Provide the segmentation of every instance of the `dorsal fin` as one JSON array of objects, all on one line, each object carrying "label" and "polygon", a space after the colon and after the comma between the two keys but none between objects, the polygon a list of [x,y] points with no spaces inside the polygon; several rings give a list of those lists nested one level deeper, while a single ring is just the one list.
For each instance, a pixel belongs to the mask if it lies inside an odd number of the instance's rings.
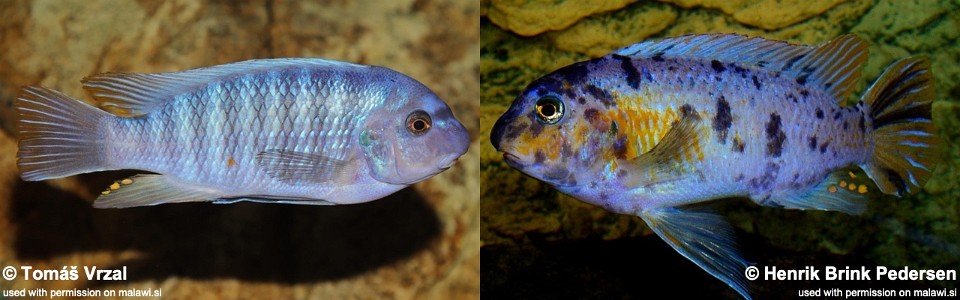
[{"label": "dorsal fin", "polygon": [[251,60],[184,71],[176,72],[145,74],[133,73],[106,73],[87,77],[82,81],[84,88],[90,92],[96,100],[100,102],[100,107],[115,113],[134,116],[146,114],[182,93],[193,91],[215,81],[232,78],[246,74],[296,67],[308,66],[326,68],[361,68],[366,66],[331,60],[302,58],[290,58],[286,59],[265,59]]},{"label": "dorsal fin", "polygon": [[656,57],[665,58],[681,58],[705,60],[715,60],[725,63],[734,63],[742,67],[759,69],[772,72],[779,72],[783,75],[796,79],[798,83],[818,88],[833,96],[836,101],[844,101],[859,80],[861,68],[867,57],[867,44],[855,35],[844,35],[817,46],[796,45],[757,37],[751,37],[735,34],[710,34],[708,35],[689,35],[639,43],[616,51],[613,54],[640,59]]}]

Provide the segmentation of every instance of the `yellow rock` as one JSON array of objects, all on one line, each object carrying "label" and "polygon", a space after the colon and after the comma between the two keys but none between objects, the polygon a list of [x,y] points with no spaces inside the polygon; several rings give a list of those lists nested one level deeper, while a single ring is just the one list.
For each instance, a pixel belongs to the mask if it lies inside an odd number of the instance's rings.
[{"label": "yellow rock", "polygon": [[547,33],[548,37],[558,49],[583,53],[595,57],[601,56],[619,48],[640,42],[652,35],[660,32],[673,24],[677,18],[677,13],[667,5],[651,3],[646,5],[636,5],[613,13],[591,16],[563,31]]},{"label": "yellow rock", "polygon": [[702,7],[718,9],[724,13],[733,17],[737,22],[767,30],[777,30],[801,22],[807,19],[821,14],[838,4],[842,3],[842,0],[764,0],[760,1],[740,0],[659,0],[663,2],[668,2],[685,8]]},{"label": "yellow rock", "polygon": [[610,0],[602,1],[580,0],[535,0],[531,1],[521,0],[490,0],[488,6],[485,11],[491,22],[502,28],[506,29],[523,36],[531,36],[552,30],[560,30],[568,27],[583,18],[598,13],[619,9],[637,0]]}]

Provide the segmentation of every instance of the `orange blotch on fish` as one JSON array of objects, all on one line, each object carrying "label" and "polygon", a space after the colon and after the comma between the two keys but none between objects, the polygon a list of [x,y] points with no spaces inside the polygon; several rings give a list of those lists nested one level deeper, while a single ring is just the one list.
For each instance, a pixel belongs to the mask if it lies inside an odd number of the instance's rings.
[{"label": "orange blotch on fish", "polygon": [[236,162],[233,157],[229,157],[227,161],[227,165],[228,167],[232,167],[236,165]]},{"label": "orange blotch on fish", "polygon": [[835,193],[837,191],[837,187],[833,185],[831,185],[828,187],[828,191],[831,193]]},{"label": "orange blotch on fish", "polygon": [[841,188],[845,188],[847,186],[847,182],[842,180],[841,180],[839,184]]},{"label": "orange blotch on fish", "polygon": [[849,186],[849,190],[851,191],[855,191],[857,186],[856,184],[851,183]]}]

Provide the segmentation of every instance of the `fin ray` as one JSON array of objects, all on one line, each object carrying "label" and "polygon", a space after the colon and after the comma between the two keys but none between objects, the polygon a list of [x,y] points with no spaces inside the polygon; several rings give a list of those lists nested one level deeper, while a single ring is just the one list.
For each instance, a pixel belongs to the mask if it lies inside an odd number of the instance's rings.
[{"label": "fin ray", "polygon": [[723,217],[712,212],[700,209],[684,209],[669,207],[645,211],[641,214],[642,218],[652,230],[678,252],[716,278],[724,282],[746,299],[750,299],[746,279],[743,275],[747,264],[740,254],[734,241],[734,234],[733,230]]},{"label": "fin ray", "polygon": [[274,178],[286,183],[296,185],[327,182],[344,173],[349,164],[345,161],[324,156],[320,154],[283,150],[271,149],[260,153],[257,156],[258,165],[265,170],[270,177]]},{"label": "fin ray", "polygon": [[929,71],[930,63],[924,58],[913,57],[899,60],[890,65],[869,89],[863,97],[873,129],[872,135],[874,148],[871,158],[864,164],[860,166],[884,193],[900,196],[917,192],[932,174],[933,164],[939,155],[938,140],[935,134],[936,130],[932,120],[931,108],[934,97],[934,81]]},{"label": "fin ray", "polygon": [[219,197],[216,193],[182,183],[172,181],[168,176],[152,174],[141,174],[116,182],[101,194],[94,203],[94,208],[124,208],[142,206],[149,206],[167,203],[175,203],[209,201]]},{"label": "fin ray", "polygon": [[29,181],[37,181],[111,169],[102,156],[103,140],[101,129],[111,115],[57,91],[40,87],[25,87],[22,94],[16,101],[18,116],[17,129],[20,141],[17,156],[22,179]]}]

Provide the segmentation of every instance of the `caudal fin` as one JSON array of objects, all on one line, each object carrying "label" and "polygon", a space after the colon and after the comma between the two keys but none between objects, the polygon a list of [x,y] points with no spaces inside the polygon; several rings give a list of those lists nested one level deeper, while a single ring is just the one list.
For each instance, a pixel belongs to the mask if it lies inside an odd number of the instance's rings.
[{"label": "caudal fin", "polygon": [[900,196],[913,193],[919,190],[930,176],[937,154],[937,145],[936,130],[931,117],[931,107],[935,95],[933,79],[929,70],[930,64],[925,58],[914,57],[899,60],[887,68],[880,77],[868,90],[863,98],[870,118],[872,122],[874,146],[873,155],[862,167],[884,193]]},{"label": "caudal fin", "polygon": [[57,91],[38,87],[24,87],[22,96],[16,100],[16,106],[19,116],[17,126],[19,137],[18,165],[23,179],[29,181],[37,181],[97,171],[106,169],[102,157],[102,142],[104,138],[102,131],[104,124],[112,115],[72,98]]}]

